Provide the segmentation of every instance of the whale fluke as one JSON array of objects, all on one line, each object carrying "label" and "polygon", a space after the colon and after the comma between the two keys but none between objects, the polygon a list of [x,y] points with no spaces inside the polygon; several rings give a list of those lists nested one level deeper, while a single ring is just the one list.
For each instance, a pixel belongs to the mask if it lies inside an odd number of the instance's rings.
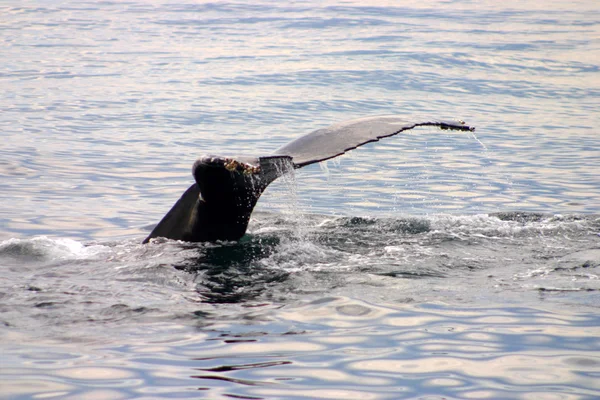
[{"label": "whale fluke", "polygon": [[360,146],[421,126],[434,126],[443,129],[466,131],[475,130],[461,122],[448,122],[436,121],[412,122],[397,116],[376,116],[347,121],[305,135],[276,150],[273,155],[262,157],[236,157],[202,156],[194,164],[192,170],[196,183],[190,186],[143,242],[147,243],[151,238],[162,237],[169,239],[196,242],[224,240],[238,240],[245,234],[252,211],[261,195],[268,185],[278,177],[293,169],[300,168],[310,164],[334,158]]},{"label": "whale fluke", "polygon": [[275,154],[291,156],[294,164],[297,168],[336,157],[365,144],[377,141],[383,138],[393,136],[407,130],[422,126],[434,126],[443,129],[470,131],[475,129],[467,126],[461,121],[455,122],[430,121],[426,122],[411,122],[397,116],[376,116],[362,118],[339,123],[313,132],[298,138],[275,151]]}]

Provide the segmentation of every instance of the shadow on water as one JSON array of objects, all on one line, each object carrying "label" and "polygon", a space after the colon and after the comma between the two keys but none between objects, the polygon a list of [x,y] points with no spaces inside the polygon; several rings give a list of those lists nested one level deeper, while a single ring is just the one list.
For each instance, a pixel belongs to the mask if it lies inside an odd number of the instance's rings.
[{"label": "shadow on water", "polygon": [[[338,254],[347,256],[367,251],[373,246],[380,246],[382,243],[374,243],[373,232],[386,232],[382,237],[411,237],[429,232],[431,223],[427,220],[414,218],[381,220],[373,218],[352,217],[350,218],[337,218],[330,223],[314,228],[309,236],[301,236],[293,229],[267,234],[247,234],[240,242],[224,242],[207,244],[179,243],[181,250],[192,250],[193,256],[178,261],[172,266],[176,269],[195,275],[197,291],[204,303],[241,303],[255,299],[264,294],[270,285],[286,282],[292,273],[284,268],[278,268],[282,262],[289,262],[300,267],[310,266],[311,262],[319,262]],[[423,272],[418,274],[406,271],[398,273],[407,277],[422,277]],[[323,216],[311,216],[322,220]],[[327,254],[314,255],[320,251]],[[311,223],[319,224],[319,220]]]},{"label": "shadow on water", "polygon": [[[280,241],[278,237],[257,237],[248,235],[239,242],[229,242],[218,244],[204,248],[197,256],[182,261],[173,266],[179,270],[183,270],[196,275],[197,291],[202,297],[204,303],[238,303],[254,299],[263,293],[269,284],[283,282],[290,274],[283,271],[274,271],[264,266],[260,261],[265,259],[272,255]],[[192,247],[194,244],[184,244],[183,247]]]}]

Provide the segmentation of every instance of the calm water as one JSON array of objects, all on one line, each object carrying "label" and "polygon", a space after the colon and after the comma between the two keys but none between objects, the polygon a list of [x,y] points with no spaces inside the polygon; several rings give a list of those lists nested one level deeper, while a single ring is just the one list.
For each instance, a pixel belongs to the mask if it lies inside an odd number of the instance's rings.
[{"label": "calm water", "polygon": [[[104,399],[156,398],[503,399],[595,399],[600,397],[600,66],[600,11],[595,1],[499,2],[280,2],[146,2],[5,1],[1,3],[0,130],[0,397],[14,399],[41,398]],[[247,236],[238,243],[196,245],[163,241],[141,246],[140,242],[192,182],[191,165],[200,154],[265,155],[294,138],[335,122],[375,114],[399,114],[430,119],[462,119],[478,128],[474,134],[421,129],[362,148],[328,164],[310,166],[274,183],[261,198]]]}]

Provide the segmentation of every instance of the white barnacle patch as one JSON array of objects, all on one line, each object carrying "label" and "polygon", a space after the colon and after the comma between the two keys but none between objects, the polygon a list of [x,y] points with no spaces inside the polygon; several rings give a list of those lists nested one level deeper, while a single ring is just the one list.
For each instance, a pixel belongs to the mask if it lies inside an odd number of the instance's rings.
[{"label": "white barnacle patch", "polygon": [[260,171],[260,166],[255,166],[248,164],[244,164],[245,168],[244,167],[243,173],[246,175],[251,175],[258,174]]},{"label": "white barnacle patch", "polygon": [[246,175],[252,175],[256,174],[260,172],[260,166],[258,166],[228,158],[226,158],[223,165],[228,171],[233,172],[240,172]]},{"label": "white barnacle patch", "polygon": [[231,172],[235,172],[238,168],[240,165],[236,160],[230,159],[225,159],[225,163],[224,165],[225,169],[226,169]]}]

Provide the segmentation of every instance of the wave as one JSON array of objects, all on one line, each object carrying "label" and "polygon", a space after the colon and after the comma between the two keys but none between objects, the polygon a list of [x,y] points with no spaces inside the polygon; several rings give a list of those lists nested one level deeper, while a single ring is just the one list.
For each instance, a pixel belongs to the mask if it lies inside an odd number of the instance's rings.
[{"label": "wave", "polygon": [[0,242],[0,260],[19,262],[28,262],[35,263],[60,260],[79,260],[98,256],[107,250],[109,247],[102,245],[87,245],[81,242],[65,238],[51,238],[44,236],[39,236],[27,239],[17,238],[12,238]]},{"label": "wave", "polygon": [[597,247],[600,218],[594,215],[553,215],[530,213],[510,213],[467,215],[433,215],[421,217],[378,218],[313,215],[301,216],[258,212],[254,217],[248,235],[238,242],[206,243],[188,243],[169,240],[158,240],[146,245],[140,244],[141,237],[118,242],[84,242],[63,238],[36,237],[0,241],[0,264],[8,266],[0,292],[9,293],[24,289],[27,299],[38,298],[36,305],[50,303],[61,309],[61,302],[75,294],[103,309],[121,303],[132,309],[162,310],[166,307],[176,310],[184,303],[242,303],[262,298],[279,299],[284,302],[311,293],[333,293],[366,299],[376,296],[409,298],[414,300],[467,298],[497,296],[505,298],[522,297],[522,293],[590,293],[599,290],[600,251]]}]

